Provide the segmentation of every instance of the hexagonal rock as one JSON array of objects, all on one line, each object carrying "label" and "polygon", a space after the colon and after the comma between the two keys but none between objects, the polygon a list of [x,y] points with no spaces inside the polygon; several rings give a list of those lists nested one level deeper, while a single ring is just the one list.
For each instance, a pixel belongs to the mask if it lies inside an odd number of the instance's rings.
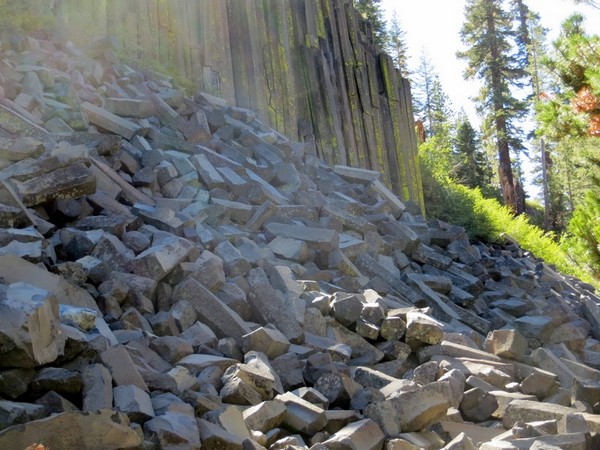
[{"label": "hexagonal rock", "polygon": [[349,382],[349,378],[346,374],[332,373],[325,373],[318,378],[314,384],[314,389],[321,393],[327,400],[331,404],[343,404],[345,405],[349,402],[351,395],[348,391],[353,387]]},{"label": "hexagonal rock", "polygon": [[513,326],[527,338],[534,338],[543,341],[550,335],[557,325],[556,320],[549,316],[525,316],[519,318],[514,321]]},{"label": "hexagonal rock", "polygon": [[0,157],[9,161],[18,161],[29,158],[35,159],[41,156],[44,151],[44,146],[42,142],[29,137],[25,137],[14,140],[4,139],[0,140]]},{"label": "hexagonal rock", "polygon": [[290,311],[279,292],[274,289],[269,279],[263,269],[256,268],[249,271],[247,278],[250,289],[248,300],[254,310],[263,322],[272,324],[293,343],[302,343],[304,340],[304,334],[292,311]]},{"label": "hexagonal rock", "polygon": [[359,318],[355,325],[355,332],[360,336],[372,340],[376,340],[380,333],[380,328],[377,326],[367,322]]},{"label": "hexagonal rock", "polygon": [[230,377],[225,383],[219,394],[219,395],[224,402],[237,405],[257,405],[262,401],[262,397],[253,387],[250,383],[238,377]]},{"label": "hexagonal rock", "polygon": [[330,304],[332,308],[335,319],[343,325],[348,327],[358,320],[360,318],[363,304],[359,297],[353,294],[348,294],[337,292]]},{"label": "hexagonal rock", "polygon": [[185,357],[194,353],[192,344],[188,341],[180,337],[170,336],[163,336],[152,340],[150,343],[150,347],[164,359],[171,364],[173,364]]},{"label": "hexagonal rock", "polygon": [[65,342],[60,332],[58,303],[49,292],[26,283],[19,282],[11,284],[6,288],[0,284],[0,307],[3,311],[0,315],[0,367],[15,367],[28,368],[52,362],[63,352]]},{"label": "hexagonal rock", "polygon": [[387,435],[394,435],[403,432],[419,431],[444,416],[451,405],[453,396],[449,382],[434,382],[409,392],[401,392],[397,397],[381,402],[373,403],[365,408],[364,415],[376,422]]},{"label": "hexagonal rock", "polygon": [[251,439],[251,433],[244,421],[241,409],[236,406],[226,405],[221,408],[206,413],[202,416],[206,420],[221,427],[225,430],[243,439]]},{"label": "hexagonal rock", "polygon": [[381,337],[387,341],[396,341],[401,339],[404,335],[406,331],[407,327],[406,323],[399,317],[386,317],[381,323],[380,329],[380,333]]},{"label": "hexagonal rock", "polygon": [[158,281],[165,277],[169,272],[175,268],[178,263],[185,259],[193,246],[191,242],[166,232],[159,232],[154,235],[152,246],[147,249],[135,257],[129,264],[129,269],[135,274]]},{"label": "hexagonal rock", "polygon": [[477,446],[473,442],[463,431],[451,441],[444,447],[444,450],[476,450]]},{"label": "hexagonal rock", "polygon": [[420,312],[411,311],[407,313],[407,326],[405,340],[408,341],[410,340],[425,344],[435,345],[441,342],[443,338],[443,325],[434,319]]},{"label": "hexagonal rock", "polygon": [[553,394],[553,393],[557,391],[560,386],[555,375],[541,371],[536,371],[527,376],[519,385],[520,391],[525,394],[535,395],[538,399],[542,399]]},{"label": "hexagonal rock", "polygon": [[369,419],[364,419],[352,423],[346,426],[337,432],[322,444],[330,450],[379,450],[383,448],[383,444],[385,437],[379,426],[373,421]]},{"label": "hexagonal rock", "polygon": [[287,409],[281,402],[275,401],[266,401],[243,411],[243,415],[244,421],[249,429],[253,431],[259,431],[264,433],[281,425],[284,419]]},{"label": "hexagonal rock", "polygon": [[132,357],[124,346],[118,345],[120,346],[110,347],[99,355],[102,362],[109,370],[115,385],[135,385],[141,389],[147,391],[148,388],[137,367],[133,361]]},{"label": "hexagonal rock", "polygon": [[182,446],[187,449],[192,450],[199,450],[201,446],[198,425],[194,416],[177,412],[169,411],[156,417],[155,417],[144,424],[144,433],[151,442],[155,442],[162,448],[176,448]]},{"label": "hexagonal rock", "polygon": [[397,380],[397,379],[377,370],[366,367],[359,366],[354,369],[353,378],[359,384],[364,387],[371,387],[379,389]]},{"label": "hexagonal rock", "polygon": [[438,380],[439,382],[448,381],[452,395],[451,400],[451,406],[457,409],[462,401],[466,382],[466,378],[463,372],[457,369],[453,369],[442,375]]},{"label": "hexagonal rock", "polygon": [[234,277],[246,274],[252,267],[251,263],[243,257],[239,250],[228,241],[223,241],[215,248],[214,253],[222,259],[225,271],[228,277]]},{"label": "hexagonal rock", "polygon": [[465,420],[476,422],[481,422],[489,418],[498,407],[498,402],[493,395],[485,392],[478,388],[474,388],[465,392],[459,408],[461,414]]},{"label": "hexagonal rock", "polygon": [[108,369],[101,364],[90,364],[85,367],[82,373],[83,390],[82,392],[83,404],[82,411],[97,411],[103,409],[108,409],[112,408],[113,399],[112,382],[112,378]]},{"label": "hexagonal rock", "polygon": [[528,347],[528,342],[519,331],[512,329],[508,330],[495,330],[489,333],[485,342],[485,350],[503,358],[513,359],[517,359],[523,356]]},{"label": "hexagonal rock", "polygon": [[126,414],[131,420],[139,423],[143,423],[151,418],[155,416],[150,397],[148,394],[134,385],[122,385],[120,386],[116,386],[113,390],[114,404],[116,409]]},{"label": "hexagonal rock", "polygon": [[243,439],[240,437],[233,434],[214,424],[202,419],[198,419],[198,425],[202,448],[213,449],[236,450],[242,450]]},{"label": "hexagonal rock", "polygon": [[366,303],[362,305],[361,318],[365,321],[374,325],[379,326],[385,317],[385,313],[383,307],[378,303]]},{"label": "hexagonal rock", "polygon": [[250,332],[249,326],[230,308],[226,305],[203,285],[199,282],[192,278],[188,277],[176,286],[172,297],[188,301],[194,308],[200,321],[208,326],[219,337],[233,337],[237,342],[241,342],[242,336]]},{"label": "hexagonal rock", "polygon": [[308,402],[289,392],[278,396],[274,399],[284,404],[286,408],[286,413],[283,424],[292,431],[299,432],[303,434],[312,435],[321,430],[327,423],[327,419],[324,410]]},{"label": "hexagonal rock", "polygon": [[270,242],[268,246],[273,252],[278,257],[302,263],[308,259],[310,253],[307,244],[303,241],[296,239],[280,237],[279,236]]},{"label": "hexagonal rock", "polygon": [[252,352],[245,354],[245,364],[237,364],[227,369],[222,378],[222,383],[228,383],[229,380],[238,378],[247,383],[254,390],[260,394],[263,400],[268,400],[272,398],[274,392],[281,393],[283,390],[280,380],[275,371],[270,365],[265,355],[258,352]]},{"label": "hexagonal rock", "polygon": [[0,431],[14,425],[25,423],[42,417],[47,414],[45,406],[30,403],[16,402],[0,400]]},{"label": "hexagonal rock", "polygon": [[289,340],[278,330],[265,327],[261,327],[242,337],[242,351],[245,353],[252,350],[264,353],[270,359],[274,359],[282,355],[286,354],[290,346]]}]

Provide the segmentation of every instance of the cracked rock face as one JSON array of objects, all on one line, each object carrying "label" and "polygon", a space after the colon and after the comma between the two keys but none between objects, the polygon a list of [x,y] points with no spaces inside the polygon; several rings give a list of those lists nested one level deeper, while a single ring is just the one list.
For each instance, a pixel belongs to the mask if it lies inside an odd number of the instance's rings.
[{"label": "cracked rock face", "polygon": [[[499,245],[472,244],[462,228],[416,215],[369,170],[324,164],[306,144],[290,141],[261,122],[258,115],[202,93],[189,97],[156,74],[139,72],[111,60],[93,60],[71,45],[28,39],[29,50],[3,53],[3,72],[25,71],[24,77],[11,77],[0,120],[0,448],[21,450],[36,442],[51,448],[238,449],[597,448],[600,419],[600,300],[588,285],[561,275],[512,244]],[[22,66],[32,51],[40,66]],[[70,104],[60,102],[59,93],[70,92]],[[47,82],[35,81],[42,71]]]}]

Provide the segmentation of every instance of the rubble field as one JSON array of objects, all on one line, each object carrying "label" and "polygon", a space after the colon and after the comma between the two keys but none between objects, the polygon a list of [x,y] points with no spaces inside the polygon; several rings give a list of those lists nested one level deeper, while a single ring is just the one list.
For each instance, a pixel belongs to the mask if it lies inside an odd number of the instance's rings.
[{"label": "rubble field", "polygon": [[591,286],[560,274],[507,239],[505,246],[470,242],[463,228],[425,218],[391,192],[372,170],[327,165],[316,157],[314,146],[286,138],[262,123],[254,112],[233,106],[205,92],[188,97],[165,76],[151,71],[137,71],[118,61],[108,39],[86,48],[29,37],[2,52],[0,74],[0,449],[21,450],[37,442],[53,450],[88,449],[343,450],[478,449],[592,449],[600,446],[600,301]]}]

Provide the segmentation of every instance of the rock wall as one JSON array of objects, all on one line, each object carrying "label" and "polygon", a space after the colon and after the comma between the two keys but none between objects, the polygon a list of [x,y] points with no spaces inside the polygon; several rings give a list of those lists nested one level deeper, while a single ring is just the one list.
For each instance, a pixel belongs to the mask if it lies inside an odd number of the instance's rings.
[{"label": "rock wall", "polygon": [[399,75],[388,55],[380,53],[375,46],[369,25],[357,16],[350,0],[181,0],[174,2],[155,0],[101,0],[93,2],[63,0],[55,2],[56,13],[68,38],[81,45],[106,34],[116,35],[125,55],[134,56],[149,66],[159,65],[174,69],[202,91],[225,98],[232,104],[260,112],[261,119],[282,133],[299,141],[312,143],[316,154],[330,163],[383,171],[386,183],[405,200],[411,200],[422,208],[423,204],[409,83]]}]

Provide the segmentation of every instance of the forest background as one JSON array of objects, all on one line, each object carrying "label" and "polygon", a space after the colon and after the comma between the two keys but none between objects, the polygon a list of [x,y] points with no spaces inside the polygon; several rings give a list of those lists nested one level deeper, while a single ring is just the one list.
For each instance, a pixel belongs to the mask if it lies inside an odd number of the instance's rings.
[{"label": "forest background", "polygon": [[[539,14],[529,8],[525,0],[469,0],[465,2],[464,17],[460,35],[464,50],[454,55],[466,63],[465,80],[480,83],[479,93],[473,100],[480,123],[474,124],[464,111],[455,111],[430,59],[423,53],[417,64],[409,63],[406,36],[397,15],[386,21],[381,0],[357,0],[357,6],[373,25],[381,46],[388,51],[403,74],[411,80],[420,146],[419,151],[425,181],[426,203],[429,216],[465,226],[473,238],[491,241],[512,237],[526,248],[565,271],[597,284],[600,277],[600,110],[600,37],[588,31],[585,16],[577,13],[565,20],[557,37],[548,40],[548,30],[542,27]],[[530,161],[535,172],[534,181],[542,194],[539,202],[527,196],[523,161]],[[586,3],[590,8],[600,9],[596,0],[565,2],[565,8],[574,3]]]}]

